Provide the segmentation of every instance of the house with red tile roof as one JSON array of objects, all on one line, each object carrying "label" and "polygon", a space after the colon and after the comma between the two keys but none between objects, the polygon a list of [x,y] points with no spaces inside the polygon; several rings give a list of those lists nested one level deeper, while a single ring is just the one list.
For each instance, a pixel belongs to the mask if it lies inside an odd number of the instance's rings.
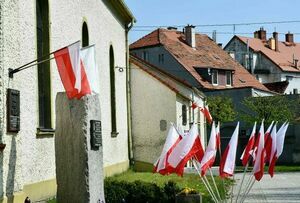
[{"label": "house with red tile roof", "polygon": [[175,77],[140,59],[131,55],[130,58],[130,74],[131,80],[130,84],[131,96],[131,121],[132,139],[134,159],[134,169],[140,171],[153,171],[153,164],[159,156],[162,150],[171,122],[176,125],[182,134],[188,131],[191,123],[197,123],[202,143],[205,143],[206,139],[205,126],[206,126],[203,113],[200,113],[200,108],[192,108],[193,101],[198,106],[203,108],[204,104],[204,94],[184,81]]},{"label": "house with red tile roof", "polygon": [[242,65],[254,76],[262,83],[271,90],[279,93],[292,94],[290,93],[298,94],[300,91],[300,63],[298,63],[300,56],[300,43],[294,43],[294,35],[290,33],[285,34],[285,41],[279,41],[278,33],[274,31],[271,38],[267,38],[267,32],[262,28],[255,32],[253,38],[250,37],[234,36],[225,47],[224,50],[228,52],[232,57]]},{"label": "house with red tile roof", "polygon": [[172,75],[201,90],[207,95],[226,95],[231,97],[236,101],[237,105],[244,97],[253,96],[262,96],[273,95],[273,92],[270,91],[253,76],[240,64],[236,61],[210,38],[204,34],[195,33],[195,26],[187,25],[182,32],[173,28],[167,29],[159,28],[148,34],[130,45],[130,53],[136,57],[144,60],[158,68]]}]

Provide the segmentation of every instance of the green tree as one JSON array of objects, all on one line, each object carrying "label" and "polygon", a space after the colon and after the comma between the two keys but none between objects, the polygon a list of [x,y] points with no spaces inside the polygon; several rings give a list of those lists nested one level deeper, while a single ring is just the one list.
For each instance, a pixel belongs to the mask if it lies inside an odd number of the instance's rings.
[{"label": "green tree", "polygon": [[295,117],[293,110],[295,107],[295,102],[287,99],[286,97],[282,96],[269,96],[267,97],[248,97],[243,100],[243,104],[244,104],[246,108],[240,114],[241,119],[246,122],[249,123],[254,123],[255,121],[259,121],[263,119],[265,119],[265,123],[270,123],[273,121],[284,122],[288,120],[288,121],[293,122]]},{"label": "green tree", "polygon": [[207,104],[208,102],[210,112],[212,116],[215,121],[223,122],[227,122],[234,121],[236,117],[236,112],[234,111],[233,104],[231,98],[223,96],[211,96],[207,97]]}]

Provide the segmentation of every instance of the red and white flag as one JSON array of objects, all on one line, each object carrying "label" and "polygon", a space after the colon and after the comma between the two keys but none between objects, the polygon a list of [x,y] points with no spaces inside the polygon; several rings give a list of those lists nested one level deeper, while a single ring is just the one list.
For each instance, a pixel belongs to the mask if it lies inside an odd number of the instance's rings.
[{"label": "red and white flag", "polygon": [[[274,122],[273,120],[272,122],[265,133],[265,150],[266,156],[265,161],[266,163],[269,162],[270,158],[270,156],[272,145],[271,129],[271,127],[273,132],[273,128],[276,127],[276,122],[275,125],[274,124],[273,126]],[[276,135],[276,132],[275,133]]]},{"label": "red and white flag", "polygon": [[207,170],[208,169],[212,167],[214,163],[216,155],[217,149],[217,140],[215,128],[215,122],[213,122],[211,130],[210,139],[208,145],[206,149],[203,157],[200,163],[201,175],[202,176],[204,176]]},{"label": "red and white flag", "polygon": [[67,95],[69,99],[76,97],[76,96],[81,90],[81,74],[80,53],[80,41],[77,42],[72,44],[55,52],[54,51],[54,55],[59,73],[60,76]]},{"label": "red and white flag", "polygon": [[220,122],[218,122],[218,124],[216,128],[216,144],[217,148],[221,153],[221,144],[220,129]]},{"label": "red and white flag", "polygon": [[269,159],[267,160],[269,163],[269,169],[268,171],[271,177],[273,177],[273,171],[274,167],[271,167],[271,165],[275,166],[275,160],[276,162],[275,158],[273,164],[272,161],[273,158],[276,154],[276,147],[277,137],[277,133],[276,124],[275,124],[272,130],[269,140],[271,144],[269,145],[270,149],[269,155],[267,155],[266,159]]},{"label": "red and white flag", "polygon": [[97,65],[96,61],[95,50],[95,44],[91,46],[82,48],[80,52],[81,64],[81,86],[80,97],[85,95],[88,94],[99,94],[99,90],[100,86],[99,81],[99,74]]},{"label": "red and white flag", "polygon": [[200,110],[204,115],[207,121],[207,122],[211,124],[213,120],[211,114],[210,114],[208,105],[206,105],[202,108],[200,108]]},{"label": "red and white flag", "polygon": [[154,163],[154,168],[153,172],[157,172],[163,175],[171,173],[172,171],[167,170],[171,168],[168,167],[168,158],[170,154],[178,143],[179,143],[181,139],[181,135],[179,135],[179,134],[172,122],[170,128],[171,129],[169,129],[165,144],[164,144],[162,152],[159,158],[155,164]]},{"label": "red and white flag", "polygon": [[250,136],[247,144],[245,148],[241,157],[242,162],[243,166],[246,166],[248,162],[250,155],[251,152],[253,152],[252,150],[255,142],[255,138],[256,126],[256,122],[255,122]]},{"label": "red and white flag", "polygon": [[282,154],[284,146],[284,141],[287,129],[289,125],[289,123],[284,123],[278,131],[276,137],[276,150],[274,147],[273,154],[271,151],[270,160],[269,171],[268,171],[271,177],[273,177],[274,173],[275,164],[280,155]]},{"label": "red and white flag", "polygon": [[264,121],[262,121],[259,132],[258,137],[258,143],[256,157],[254,164],[253,171],[255,178],[258,181],[260,181],[263,176],[264,172],[264,167],[265,163],[264,159],[265,159],[264,139],[264,134],[265,136],[264,129]]},{"label": "red and white flag", "polygon": [[220,173],[220,177],[223,178],[230,176],[231,176],[234,174],[235,166],[236,154],[238,141],[239,127],[239,121],[231,138],[229,143],[224,152],[220,162],[219,173]]},{"label": "red and white flag", "polygon": [[194,156],[197,157],[198,161],[202,161],[201,160],[204,154],[204,152],[200,139],[197,126],[196,124],[193,124],[190,130],[188,135],[184,136],[181,141],[177,144],[169,156],[168,162],[172,168],[172,172],[176,173],[181,176],[183,175],[184,167],[188,161],[190,159]]}]

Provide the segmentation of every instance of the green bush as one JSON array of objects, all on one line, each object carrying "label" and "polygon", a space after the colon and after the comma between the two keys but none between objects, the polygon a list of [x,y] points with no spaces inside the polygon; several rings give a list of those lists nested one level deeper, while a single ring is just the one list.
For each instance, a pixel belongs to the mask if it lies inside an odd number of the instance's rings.
[{"label": "green bush", "polygon": [[175,201],[175,196],[180,190],[176,183],[171,181],[168,182],[161,187],[155,184],[141,181],[136,181],[132,182],[120,181],[111,180],[109,179],[105,179],[104,186],[106,203],[117,203],[121,202],[134,203],[146,202],[151,203],[170,203]]}]

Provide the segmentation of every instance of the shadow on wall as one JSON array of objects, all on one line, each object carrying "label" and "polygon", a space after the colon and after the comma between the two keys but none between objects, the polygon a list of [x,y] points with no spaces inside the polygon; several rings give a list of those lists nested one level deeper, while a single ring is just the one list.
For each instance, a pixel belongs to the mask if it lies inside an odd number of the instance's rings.
[{"label": "shadow on wall", "polygon": [[[8,199],[8,202],[13,201],[9,199],[12,198],[13,198],[14,189],[15,185],[14,184],[15,180],[16,166],[16,139],[14,134],[12,137],[10,152],[9,159],[8,171],[6,183],[6,195]],[[3,152],[1,156],[2,165],[1,178],[4,183],[3,176]],[[3,187],[2,189],[2,195],[3,193]]]}]

